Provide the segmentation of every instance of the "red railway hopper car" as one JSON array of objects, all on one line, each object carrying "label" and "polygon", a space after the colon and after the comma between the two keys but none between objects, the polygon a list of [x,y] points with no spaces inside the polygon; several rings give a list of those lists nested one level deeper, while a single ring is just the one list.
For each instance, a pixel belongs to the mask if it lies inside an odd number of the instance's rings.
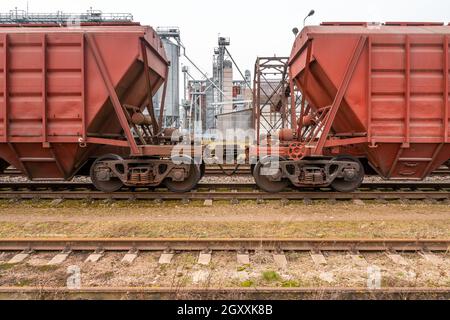
[{"label": "red railway hopper car", "polygon": [[421,180],[450,159],[449,116],[449,49],[450,27],[440,23],[389,23],[378,25],[363,23],[325,23],[320,26],[305,27],[296,39],[289,62],[289,70],[292,104],[296,107],[294,91],[301,91],[300,116],[296,111],[291,112],[293,129],[282,129],[280,154],[283,158],[279,172],[261,177],[259,171],[270,163],[270,158],[256,168],[255,177],[259,185],[269,191],[279,191],[290,182],[297,186],[331,186],[338,191],[352,191],[359,187],[364,177],[364,166],[360,160],[365,159],[380,177],[387,179]]},{"label": "red railway hopper car", "polygon": [[176,191],[188,191],[199,179],[199,167],[191,164],[175,165],[170,159],[173,144],[170,131],[161,129],[161,118],[154,114],[152,98],[166,82],[169,64],[161,40],[152,28],[134,23],[119,23],[114,25],[86,24],[73,28],[68,28],[51,25],[0,27],[0,168],[9,164],[19,169],[32,180],[69,179],[82,171],[90,175],[96,187],[105,192],[113,192],[124,186],[157,186],[164,182]]}]

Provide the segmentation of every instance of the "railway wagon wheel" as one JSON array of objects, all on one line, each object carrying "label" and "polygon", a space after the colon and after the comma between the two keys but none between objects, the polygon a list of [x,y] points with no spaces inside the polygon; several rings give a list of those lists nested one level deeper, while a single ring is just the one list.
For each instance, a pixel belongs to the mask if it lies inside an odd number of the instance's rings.
[{"label": "railway wagon wheel", "polygon": [[200,165],[201,179],[205,176],[206,172],[206,165],[207,164],[203,163]]},{"label": "railway wagon wheel", "polygon": [[194,163],[192,159],[185,157],[175,158],[172,161],[186,163],[191,163],[189,169],[189,173],[187,177],[182,181],[175,181],[169,178],[164,181],[165,186],[171,191],[177,193],[184,193],[192,191],[197,185],[202,178],[202,166]]},{"label": "railway wagon wheel", "polygon": [[8,168],[9,164],[7,162],[0,158],[0,174],[4,172],[4,170]]},{"label": "railway wagon wheel", "polygon": [[279,193],[289,186],[289,181],[286,179],[282,179],[279,181],[274,181],[269,178],[276,178],[282,175],[281,167],[280,166],[272,168],[272,164],[276,161],[277,162],[284,161],[284,159],[282,158],[267,157],[259,161],[255,167],[254,166],[253,175],[256,183],[259,188],[269,193]]},{"label": "railway wagon wheel", "polygon": [[446,165],[450,170],[450,160],[449,160],[445,163],[445,167]]},{"label": "railway wagon wheel", "polygon": [[107,161],[116,161],[124,160],[120,156],[111,154],[100,157],[96,160],[91,167],[90,175],[92,182],[97,189],[103,192],[107,193],[111,193],[119,191],[123,187],[123,183],[120,179],[116,177],[111,177],[108,181],[103,181],[98,178],[98,172],[103,166],[100,162]]},{"label": "railway wagon wheel", "polygon": [[340,192],[346,192],[346,193],[355,191],[360,187],[363,182],[365,175],[364,167],[359,160],[351,156],[339,156],[332,160],[335,161],[339,161],[354,162],[359,164],[360,169],[352,179],[339,178],[334,180],[331,186],[335,191]]}]

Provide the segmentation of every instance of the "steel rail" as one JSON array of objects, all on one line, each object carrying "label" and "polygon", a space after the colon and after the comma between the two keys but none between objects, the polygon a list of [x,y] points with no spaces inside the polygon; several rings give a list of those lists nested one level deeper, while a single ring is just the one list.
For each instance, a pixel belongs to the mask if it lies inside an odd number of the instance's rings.
[{"label": "steel rail", "polygon": [[0,287],[0,299],[102,299],[106,300],[113,299],[156,299],[160,300],[171,299],[181,299],[186,298],[194,300],[199,299],[257,299],[266,300],[289,299],[446,299],[450,299],[450,288],[385,288],[373,290],[366,288],[335,287],[311,288],[282,288],[276,287],[234,288],[198,288],[194,287],[160,288],[118,287],[92,287],[77,289],[41,287]]},{"label": "steel rail", "polygon": [[317,252],[323,251],[342,252],[385,252],[389,251],[406,252],[450,252],[450,239],[419,240],[415,239],[280,239],[276,238],[262,239],[175,239],[144,239],[140,238],[102,239],[67,239],[63,238],[37,239],[0,239],[0,251],[96,251],[100,250],[107,251],[128,251],[132,250],[145,251],[253,251],[261,250],[266,251],[280,251]]},{"label": "steel rail", "polygon": [[[242,169],[238,168],[240,169],[223,169],[225,170],[219,169],[212,169],[206,170],[206,176],[210,175],[215,176],[222,176],[229,172],[234,174],[228,176],[251,176],[252,174],[250,170],[251,169]],[[223,172],[225,171],[226,173]]]},{"label": "steel rail", "polygon": [[[8,169],[1,173],[0,176],[23,176],[22,172],[20,170],[12,169]],[[238,169],[237,169],[235,173],[235,175],[240,176],[246,175],[247,176],[251,176],[252,174],[251,169],[247,167],[242,167]],[[222,175],[224,174],[222,169],[214,167],[208,167],[210,168],[206,168],[206,175]],[[431,176],[450,176],[450,170],[448,169],[440,169],[433,172]],[[234,167],[224,167],[225,171],[234,171],[236,167],[232,166]]]},{"label": "steel rail", "polygon": [[[95,189],[92,183],[84,182],[75,182],[53,181],[34,181],[30,182],[0,182],[0,189],[41,189],[56,189],[60,188],[69,189]],[[441,190],[450,189],[450,182],[404,182],[385,181],[381,182],[367,182],[362,184],[359,190],[372,189],[428,189]],[[251,189],[258,189],[257,185],[254,183],[202,183],[198,185],[196,189]],[[295,189],[296,191],[307,190],[311,190],[314,188],[307,188],[303,189]],[[142,187],[144,188],[135,188],[135,190],[144,190],[149,188]],[[330,190],[330,188],[317,188],[321,190]],[[159,188],[159,187],[154,190],[161,190],[165,188]]]},{"label": "steel rail", "polygon": [[307,202],[317,200],[340,201],[349,201],[353,200],[372,201],[416,200],[435,201],[449,201],[450,197],[450,192],[436,191],[361,191],[351,193],[323,192],[319,191],[295,191],[272,194],[259,191],[236,191],[238,192],[205,191],[201,192],[195,191],[188,193],[174,193],[166,191],[142,192],[125,191],[114,193],[105,193],[97,191],[81,191],[77,190],[69,191],[51,191],[53,190],[39,191],[0,191],[0,199],[7,200],[78,200],[93,201],[98,200],[113,201],[187,201],[204,201],[208,200],[221,201],[298,201],[302,200]]},{"label": "steel rail", "polygon": [[144,200],[160,201],[164,200],[199,201],[209,200],[224,201],[254,200],[258,201],[269,200],[340,200],[344,201],[353,200],[379,200],[383,201],[394,200],[417,200],[450,201],[450,183],[406,182],[384,182],[364,183],[358,191],[351,193],[337,193],[328,188],[314,189],[287,189],[283,192],[275,194],[266,193],[258,189],[255,183],[246,183],[231,184],[223,183],[201,184],[196,189],[188,193],[174,193],[162,188],[151,189],[147,188],[127,188],[115,193],[104,193],[96,190],[91,183],[77,182],[6,182],[0,184],[0,199],[33,200],[111,200],[125,201]]}]

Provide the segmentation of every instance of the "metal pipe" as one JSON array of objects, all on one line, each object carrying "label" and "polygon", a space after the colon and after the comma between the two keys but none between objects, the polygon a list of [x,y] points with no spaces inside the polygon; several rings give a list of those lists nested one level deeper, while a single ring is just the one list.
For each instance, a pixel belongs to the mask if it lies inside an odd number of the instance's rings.
[{"label": "metal pipe", "polygon": [[198,72],[200,72],[203,77],[204,77],[206,81],[210,82],[222,95],[223,96],[225,95],[223,91],[212,81],[209,78],[191,59],[186,55],[186,50],[185,46],[180,42],[182,41],[177,40],[178,44],[183,48],[183,56],[196,68]]},{"label": "metal pipe", "polygon": [[225,50],[228,54],[233,63],[236,67],[246,84],[253,94],[253,89],[252,89],[250,84],[245,77],[241,71],[239,67],[230,53],[226,47]]}]

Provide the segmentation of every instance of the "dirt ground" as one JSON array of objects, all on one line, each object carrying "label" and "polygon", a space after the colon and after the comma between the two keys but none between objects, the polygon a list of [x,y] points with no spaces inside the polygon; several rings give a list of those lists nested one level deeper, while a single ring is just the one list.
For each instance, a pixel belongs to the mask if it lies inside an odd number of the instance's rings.
[{"label": "dirt ground", "polygon": [[[370,268],[378,268],[380,272],[380,287],[450,287],[450,256],[442,254],[437,256],[440,261],[438,264],[429,263],[417,254],[402,254],[409,264],[405,266],[396,265],[384,254],[364,254],[367,265],[357,265],[347,254],[331,254],[326,257],[328,264],[320,266],[314,264],[308,253],[286,253],[288,267],[281,269],[276,266],[270,253],[252,253],[250,257],[250,265],[238,265],[235,253],[213,253],[212,261],[209,266],[201,266],[197,264],[198,253],[185,253],[177,254],[170,265],[158,265],[159,253],[143,253],[131,264],[121,263],[122,253],[107,253],[98,263],[84,263],[88,254],[74,254],[60,266],[48,266],[47,262],[53,257],[51,253],[34,255],[24,263],[13,266],[0,263],[0,286],[29,287],[64,287],[69,276],[67,268],[75,266],[80,267],[81,283],[82,287],[207,287],[295,287],[366,287],[368,283]],[[0,258],[0,262],[9,258],[15,253],[10,253]]]},{"label": "dirt ground", "polygon": [[385,204],[367,203],[363,206],[345,202],[335,204],[321,203],[306,206],[301,202],[292,202],[284,206],[279,202],[271,202],[260,205],[250,202],[233,205],[226,203],[214,203],[212,207],[206,207],[201,203],[182,205],[178,202],[158,204],[151,202],[117,202],[113,203],[97,202],[91,204],[74,201],[67,201],[55,206],[50,202],[27,202],[13,203],[5,201],[0,203],[0,237],[169,237],[203,238],[208,237],[268,237],[377,238],[448,238],[450,234],[450,210],[446,204],[426,204],[419,202],[406,204],[394,203]]},{"label": "dirt ground", "polygon": [[[383,204],[367,202],[363,205],[357,205],[350,202],[339,202],[333,205],[322,201],[307,206],[301,202],[291,202],[286,205],[274,201],[259,205],[251,201],[237,205],[215,202],[208,208],[200,202],[183,205],[178,202],[166,202],[159,204],[152,202],[100,202],[66,201],[57,205],[49,201],[25,201],[16,203],[5,201],[0,203],[0,238],[40,237],[102,237],[107,238],[130,237],[203,238],[217,237],[254,238],[281,237],[292,238],[450,238],[450,210],[447,204],[428,204],[421,202]],[[250,265],[238,265],[235,252],[213,252],[211,266],[197,265],[198,253],[190,252],[176,254],[171,265],[158,265],[159,253],[141,253],[134,263],[127,265],[120,263],[124,253],[107,253],[98,263],[84,263],[89,252],[73,254],[61,266],[47,266],[54,253],[41,253],[32,255],[26,262],[14,266],[5,264],[16,252],[0,254],[0,286],[32,287],[65,287],[68,276],[67,269],[71,266],[78,266],[81,271],[82,287],[110,286],[135,287],[196,287],[328,287],[332,286],[363,287],[367,285],[369,267],[380,268],[382,287],[450,287],[450,257],[447,253],[438,255],[440,262],[436,264],[427,261],[418,254],[402,253],[409,265],[397,265],[384,254],[364,254],[367,265],[358,265],[346,254],[330,254],[326,257],[328,264],[321,266],[315,264],[308,253],[286,252],[288,263],[287,269],[281,269],[275,265],[272,255],[267,252],[250,253]]]}]

